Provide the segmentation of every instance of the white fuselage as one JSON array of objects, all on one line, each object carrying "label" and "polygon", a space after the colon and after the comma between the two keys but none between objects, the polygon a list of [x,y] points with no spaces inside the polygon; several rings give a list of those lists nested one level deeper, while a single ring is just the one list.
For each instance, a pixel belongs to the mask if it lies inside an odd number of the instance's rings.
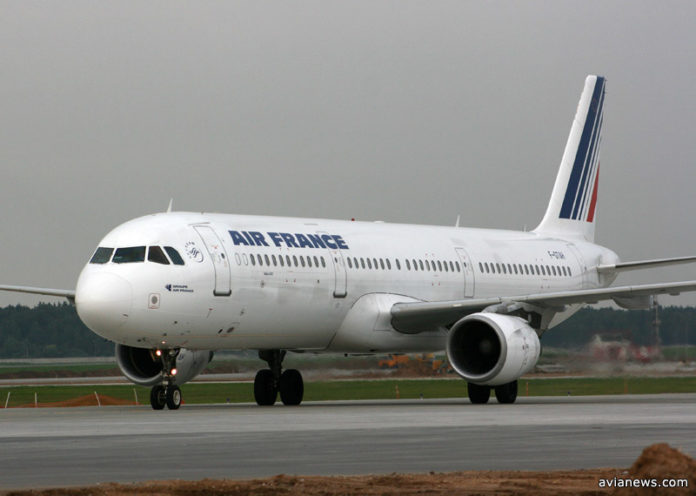
[{"label": "white fuselage", "polygon": [[[391,301],[439,301],[552,292],[608,286],[613,281],[601,278],[594,269],[599,264],[615,263],[619,259],[611,250],[583,241],[544,237],[532,232],[524,232],[362,222],[216,214],[170,213],[141,217],[117,227],[102,240],[99,246],[114,249],[136,247],[171,247],[179,253],[185,264],[177,266],[169,255],[166,265],[145,259],[123,263],[88,263],[80,275],[76,290],[76,303],[79,316],[93,331],[117,343],[143,348],[236,349],[283,349],[350,352],[444,350],[446,333],[439,329],[417,335],[405,335],[367,321],[364,337],[344,322],[350,309],[360,300],[375,294],[391,295]],[[556,316],[554,325],[578,309],[577,305]]]}]

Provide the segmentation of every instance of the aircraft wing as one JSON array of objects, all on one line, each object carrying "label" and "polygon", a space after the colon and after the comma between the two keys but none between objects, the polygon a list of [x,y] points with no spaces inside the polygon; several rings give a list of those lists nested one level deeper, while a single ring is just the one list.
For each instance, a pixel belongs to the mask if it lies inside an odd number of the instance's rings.
[{"label": "aircraft wing", "polygon": [[18,292],[32,294],[46,295],[67,298],[72,303],[74,303],[75,295],[75,290],[68,290],[44,288],[29,287],[23,286],[0,285],[0,290],[5,291]]},{"label": "aircraft wing", "polygon": [[608,300],[613,300],[622,306],[631,307],[631,302],[642,302],[651,296],[661,294],[677,295],[683,292],[696,291],[696,281],[684,281],[686,282],[667,283],[627,286],[524,295],[436,302],[396,303],[391,309],[392,325],[397,331],[409,334],[417,333],[440,326],[447,326],[472,313],[480,312],[495,305],[527,304],[553,311],[562,311],[565,305],[584,303],[588,304]]}]

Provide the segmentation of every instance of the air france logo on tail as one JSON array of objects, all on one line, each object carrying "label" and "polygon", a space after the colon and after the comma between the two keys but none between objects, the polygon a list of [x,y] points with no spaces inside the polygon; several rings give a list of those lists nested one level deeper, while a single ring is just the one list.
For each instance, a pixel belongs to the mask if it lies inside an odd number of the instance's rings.
[{"label": "air france logo on tail", "polygon": [[593,221],[596,207],[599,171],[599,152],[601,137],[601,130],[603,122],[603,107],[605,91],[605,78],[597,77],[592,97],[583,128],[559,217],[565,219]]}]

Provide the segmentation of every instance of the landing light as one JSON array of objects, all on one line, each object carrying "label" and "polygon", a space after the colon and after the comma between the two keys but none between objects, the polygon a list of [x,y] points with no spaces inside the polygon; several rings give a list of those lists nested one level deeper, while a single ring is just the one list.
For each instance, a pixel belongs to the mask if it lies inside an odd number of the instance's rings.
[{"label": "landing light", "polygon": [[158,349],[155,351],[155,355],[159,357],[162,356],[162,351]]},{"label": "landing light", "polygon": [[177,370],[176,368],[172,368],[170,372],[171,375],[174,376],[177,374]]}]

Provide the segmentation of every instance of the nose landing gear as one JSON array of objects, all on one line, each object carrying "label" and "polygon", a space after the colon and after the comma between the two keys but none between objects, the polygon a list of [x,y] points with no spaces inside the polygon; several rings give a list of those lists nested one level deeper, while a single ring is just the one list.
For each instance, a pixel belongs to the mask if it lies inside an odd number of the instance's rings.
[{"label": "nose landing gear", "polygon": [[150,394],[150,401],[151,405],[154,410],[162,410],[166,406],[171,410],[176,410],[181,406],[182,400],[182,394],[180,388],[174,384],[175,377],[177,372],[175,365],[179,350],[157,350],[154,355],[162,360],[162,372],[163,384],[152,386]]},{"label": "nose landing gear", "polygon": [[260,370],[256,375],[254,383],[254,396],[258,405],[265,406],[269,406],[274,404],[277,398],[278,393],[280,393],[281,401],[286,405],[299,405],[303,398],[304,389],[303,380],[300,372],[294,369],[289,369],[282,372],[282,362],[286,354],[286,350],[259,350],[259,357],[268,363],[269,369]]}]

